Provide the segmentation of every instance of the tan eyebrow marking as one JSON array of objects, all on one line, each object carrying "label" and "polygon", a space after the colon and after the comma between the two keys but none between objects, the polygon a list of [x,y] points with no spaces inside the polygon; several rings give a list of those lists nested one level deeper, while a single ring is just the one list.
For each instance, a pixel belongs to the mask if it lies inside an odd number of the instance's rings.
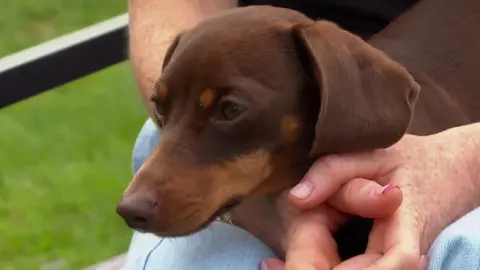
[{"label": "tan eyebrow marking", "polygon": [[298,118],[294,116],[285,116],[282,120],[282,134],[284,139],[288,142],[292,142],[296,140],[298,138],[301,124]]},{"label": "tan eyebrow marking", "polygon": [[158,96],[161,100],[165,100],[167,98],[168,92],[168,88],[164,83],[160,83],[158,87]]},{"label": "tan eyebrow marking", "polygon": [[211,88],[206,88],[202,93],[200,97],[200,106],[205,109],[208,109],[212,104],[213,100],[215,96],[215,91]]}]

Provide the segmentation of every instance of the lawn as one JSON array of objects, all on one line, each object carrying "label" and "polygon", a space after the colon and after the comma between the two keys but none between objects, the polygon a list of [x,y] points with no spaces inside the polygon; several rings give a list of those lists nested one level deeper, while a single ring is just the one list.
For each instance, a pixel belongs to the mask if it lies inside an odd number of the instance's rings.
[{"label": "lawn", "polygon": [[[137,95],[129,65],[125,62],[0,111],[0,270],[57,269],[79,269],[127,250],[130,234],[115,213],[115,205],[131,177],[131,151],[136,136],[146,116]],[[7,55],[55,37],[126,12],[127,0],[18,0],[3,2],[0,11],[0,57]]]}]

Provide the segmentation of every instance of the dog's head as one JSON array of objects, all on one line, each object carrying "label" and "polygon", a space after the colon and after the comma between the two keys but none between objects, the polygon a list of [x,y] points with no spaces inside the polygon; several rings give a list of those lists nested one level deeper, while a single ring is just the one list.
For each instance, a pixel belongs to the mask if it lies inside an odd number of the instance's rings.
[{"label": "dog's head", "polygon": [[218,14],[176,37],[165,56],[163,72],[158,80],[152,100],[155,106],[155,119],[162,129],[160,142],[138,172],[125,192],[117,210],[131,227],[163,235],[182,235],[197,231],[226,209],[246,197],[277,192],[293,184],[303,176],[314,158],[325,154],[367,150],[389,146],[401,138],[409,125],[419,88],[408,72],[398,64],[357,37],[328,22],[322,21],[315,22],[294,11],[278,8],[257,6],[235,9]]}]

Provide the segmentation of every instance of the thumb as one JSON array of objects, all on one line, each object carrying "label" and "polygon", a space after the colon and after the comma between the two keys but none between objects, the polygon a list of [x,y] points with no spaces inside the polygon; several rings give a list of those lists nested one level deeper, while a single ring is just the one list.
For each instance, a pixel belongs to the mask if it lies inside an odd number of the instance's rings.
[{"label": "thumb", "polygon": [[366,253],[384,254],[379,260],[366,269],[371,270],[394,269],[403,269],[407,270],[416,269],[420,269],[421,263],[421,252],[420,248],[421,230],[416,223],[413,217],[407,216],[402,216],[398,211],[392,216],[382,220],[377,220],[372,228]]},{"label": "thumb", "polygon": [[377,182],[360,178],[356,178],[349,181],[336,193],[329,199],[328,203],[336,209],[340,211],[367,218],[380,218],[392,215],[401,205],[403,198],[403,194],[399,186],[390,184],[382,187]]},{"label": "thumb", "polygon": [[380,259],[366,269],[371,270],[396,269],[403,269],[407,270],[420,269],[421,267],[421,257],[418,249],[406,247],[407,246],[398,245],[393,247]]},{"label": "thumb", "polygon": [[386,165],[393,167],[393,164],[387,160],[388,152],[382,148],[378,150],[354,154],[332,155],[326,156],[319,159],[315,162],[299,184],[298,184],[289,192],[289,201],[294,205],[302,209],[307,209],[323,203],[335,193],[339,190],[341,186],[350,180],[356,178],[374,179],[379,175],[387,171]]},{"label": "thumb", "polygon": [[363,269],[371,265],[381,258],[380,254],[369,253],[371,254],[364,254],[356,256],[345,261],[341,263],[341,264],[334,268],[334,270],[356,270]]}]

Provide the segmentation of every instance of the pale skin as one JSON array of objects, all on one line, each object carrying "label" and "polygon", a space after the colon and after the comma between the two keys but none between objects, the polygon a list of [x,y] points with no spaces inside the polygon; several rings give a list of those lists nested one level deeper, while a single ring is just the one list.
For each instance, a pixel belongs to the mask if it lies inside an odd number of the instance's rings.
[{"label": "pale skin", "polygon": [[152,103],[150,100],[155,81],[161,72],[162,62],[167,49],[174,37],[179,33],[194,26],[203,19],[222,10],[235,7],[237,1],[233,0],[128,0],[129,20],[129,52],[133,71],[142,100],[149,114],[152,115]]},{"label": "pale skin", "polygon": [[267,260],[270,270],[295,269],[322,270],[337,266],[333,269],[367,269],[371,270],[390,269],[423,269],[427,266],[428,258],[422,257],[442,230],[457,219],[480,205],[480,157],[480,122],[450,129],[440,133],[424,137],[407,135],[395,145],[389,148],[368,153],[328,156],[318,160],[299,185],[302,192],[298,193],[293,189],[288,196],[288,201],[301,209],[318,209],[318,205],[327,202],[332,208],[347,212],[369,216],[373,213],[363,213],[369,207],[359,207],[379,185],[393,184],[400,187],[403,193],[403,202],[396,212],[375,221],[366,253],[339,265],[335,258],[331,256],[333,245],[329,249],[310,236],[324,229],[324,237],[328,237],[328,219],[320,223],[312,218],[312,210],[303,213],[306,221],[301,223],[303,230],[297,230],[290,241],[295,247],[287,250],[287,264],[275,259]]},{"label": "pale skin", "polygon": [[[467,126],[459,127],[428,137],[407,136],[391,148],[370,153],[325,157],[317,162],[304,179],[300,195],[306,195],[306,187],[312,188],[309,197],[300,199],[287,192],[273,204],[268,199],[263,208],[256,204],[254,213],[245,206],[248,217],[244,219],[240,208],[237,215],[240,225],[248,230],[278,251],[287,253],[286,265],[277,260],[268,260],[262,266],[270,269],[307,270],[321,270],[336,266],[340,269],[388,269],[419,269],[425,262],[420,259],[440,231],[457,218],[480,204],[480,173],[478,169],[480,148],[480,123]],[[220,11],[237,6],[234,0],[129,0],[130,27],[129,32],[130,58],[140,94],[148,113],[152,116],[152,105],[150,98],[155,81],[160,73],[164,55],[174,36],[183,31],[192,27],[205,18]],[[339,214],[338,210],[349,213],[377,219],[366,254],[340,265],[330,233],[349,217],[344,214]],[[279,218],[284,226],[275,231],[264,224],[278,224]],[[379,196],[389,183],[398,186]],[[276,214],[264,215],[273,212],[279,213],[280,217]],[[428,219],[428,227],[424,225]]]}]

